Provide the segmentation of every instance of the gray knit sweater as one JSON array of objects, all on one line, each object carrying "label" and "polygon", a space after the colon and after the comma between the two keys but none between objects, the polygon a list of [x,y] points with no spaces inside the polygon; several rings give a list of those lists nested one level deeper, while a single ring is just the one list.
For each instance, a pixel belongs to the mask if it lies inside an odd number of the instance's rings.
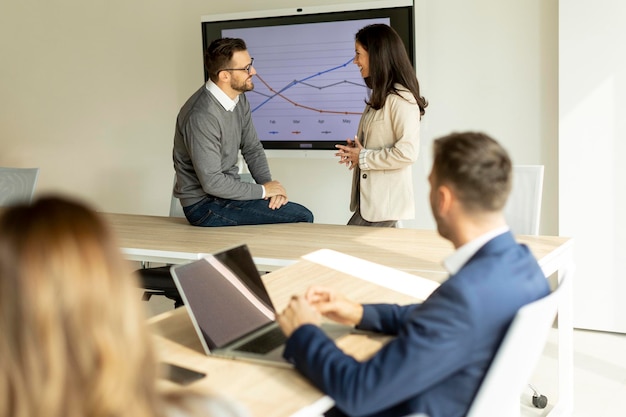
[{"label": "gray knit sweater", "polygon": [[[244,94],[240,94],[238,103],[233,111],[226,111],[204,85],[191,96],[181,109],[177,119],[174,139],[173,160],[176,177],[174,195],[179,198],[183,206],[188,206],[199,201],[206,195],[235,200],[249,200],[262,198],[262,184],[271,181],[271,175],[264,151],[252,122],[250,106]],[[241,182],[238,172],[238,153],[240,149],[256,184]]]}]

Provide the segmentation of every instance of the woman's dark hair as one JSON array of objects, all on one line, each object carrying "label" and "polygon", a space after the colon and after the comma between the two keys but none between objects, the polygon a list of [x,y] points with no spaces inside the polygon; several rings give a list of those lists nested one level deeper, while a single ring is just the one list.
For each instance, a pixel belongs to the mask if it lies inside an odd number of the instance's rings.
[{"label": "woman's dark hair", "polygon": [[368,103],[373,108],[377,110],[383,107],[387,94],[399,94],[393,84],[400,84],[409,90],[415,98],[420,109],[420,114],[424,115],[428,103],[424,97],[420,95],[419,85],[415,71],[411,63],[404,45],[401,39],[395,30],[386,24],[373,24],[364,27],[357,32],[355,39],[369,54],[369,76],[365,81],[372,90]]}]

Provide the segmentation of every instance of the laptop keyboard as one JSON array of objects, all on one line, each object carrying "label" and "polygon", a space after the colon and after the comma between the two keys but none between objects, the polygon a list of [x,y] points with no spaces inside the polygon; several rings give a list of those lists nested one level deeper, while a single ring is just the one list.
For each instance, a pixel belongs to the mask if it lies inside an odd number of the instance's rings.
[{"label": "laptop keyboard", "polygon": [[236,348],[234,350],[260,354],[264,354],[278,347],[286,341],[286,337],[280,328],[281,327],[276,327],[271,330],[251,340]]}]

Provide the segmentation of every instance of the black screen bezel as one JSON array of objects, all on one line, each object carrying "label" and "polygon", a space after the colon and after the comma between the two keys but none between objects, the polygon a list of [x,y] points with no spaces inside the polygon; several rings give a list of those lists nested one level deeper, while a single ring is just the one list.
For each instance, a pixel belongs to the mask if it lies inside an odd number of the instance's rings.
[{"label": "black screen bezel", "polygon": [[[211,41],[221,37],[222,30],[230,29],[287,25],[323,22],[333,22],[345,20],[353,20],[379,18],[390,18],[390,26],[394,28],[403,41],[412,64],[415,66],[414,47],[414,19],[413,6],[397,7],[322,13],[308,14],[298,14],[282,16],[228,20],[202,21],[203,52]],[[300,140],[278,141],[264,140],[260,138],[264,148],[274,150],[280,149],[293,150],[335,150],[335,145],[342,140],[298,141]],[[204,70],[204,81],[208,81],[208,74]]]}]

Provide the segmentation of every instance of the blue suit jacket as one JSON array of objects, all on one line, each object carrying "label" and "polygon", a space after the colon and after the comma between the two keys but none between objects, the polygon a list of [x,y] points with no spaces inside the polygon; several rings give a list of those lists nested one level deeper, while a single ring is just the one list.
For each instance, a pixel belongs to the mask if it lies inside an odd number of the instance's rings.
[{"label": "blue suit jacket", "polygon": [[337,408],[349,416],[404,416],[411,413],[423,412],[432,417],[456,417],[465,415],[496,351],[518,308],[549,294],[549,285],[536,261],[526,246],[518,244],[511,233],[507,232],[486,243],[460,270],[446,281],[421,304],[402,306],[386,304],[364,305],[364,317],[357,328],[398,335],[368,361],[360,362],[345,354],[315,325],[300,326],[287,341],[283,356],[322,391],[334,399]]}]

